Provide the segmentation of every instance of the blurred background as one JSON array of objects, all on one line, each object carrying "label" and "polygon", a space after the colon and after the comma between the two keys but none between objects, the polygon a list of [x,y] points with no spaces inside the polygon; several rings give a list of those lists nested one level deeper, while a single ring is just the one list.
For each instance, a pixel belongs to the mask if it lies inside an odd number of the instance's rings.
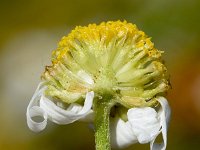
[{"label": "blurred background", "polygon": [[[94,150],[94,135],[88,124],[78,122],[64,126],[57,125],[49,122],[47,127],[43,132],[36,134],[29,130],[26,124],[26,109],[30,99],[40,81],[40,76],[44,69],[44,65],[50,65],[51,51],[56,48],[58,41],[72,29],[77,25],[86,25],[90,23],[99,23],[103,21],[114,20],[126,20],[135,24],[148,35],[150,36],[158,49],[166,51],[163,56],[171,76],[172,90],[169,90],[168,99],[172,108],[172,118],[169,131],[168,144],[167,149],[172,150],[196,150],[200,149],[200,43],[200,0],[95,0],[42,0],[1,0],[0,3],[0,98],[0,150],[12,150],[16,149],[25,150],[84,150]],[[136,144],[126,149],[140,150],[149,149],[149,144],[142,145]]]}]

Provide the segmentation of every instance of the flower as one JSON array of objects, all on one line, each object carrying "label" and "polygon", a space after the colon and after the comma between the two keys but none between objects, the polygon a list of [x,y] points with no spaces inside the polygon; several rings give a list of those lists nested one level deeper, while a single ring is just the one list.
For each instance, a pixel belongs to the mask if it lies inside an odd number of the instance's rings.
[{"label": "flower", "polygon": [[[44,129],[47,123],[47,119],[59,124],[68,124],[78,120],[84,120],[93,121],[97,124],[104,124],[103,116],[109,115],[111,132],[111,141],[113,146],[118,147],[124,147],[137,142],[142,143],[146,143],[150,142],[151,149],[166,149],[166,143],[167,127],[170,116],[170,108],[164,96],[169,88],[168,76],[166,68],[162,62],[161,55],[162,51],[157,50],[154,45],[147,36],[134,25],[126,22],[117,21],[115,22],[104,22],[99,25],[91,24],[86,27],[77,26],[68,36],[63,37],[59,44],[57,49],[52,52],[52,65],[46,67],[45,71],[42,76],[43,81],[39,85],[29,104],[27,111],[27,121],[29,128],[34,131],[38,132]],[[155,138],[162,132],[164,142],[161,146],[154,144]],[[37,122],[32,119],[36,116],[44,117],[42,122]],[[105,130],[106,126],[96,125],[97,130]],[[109,143],[109,136],[106,135],[107,140]],[[99,136],[100,132],[95,135]],[[104,113],[102,110],[106,110]]]}]

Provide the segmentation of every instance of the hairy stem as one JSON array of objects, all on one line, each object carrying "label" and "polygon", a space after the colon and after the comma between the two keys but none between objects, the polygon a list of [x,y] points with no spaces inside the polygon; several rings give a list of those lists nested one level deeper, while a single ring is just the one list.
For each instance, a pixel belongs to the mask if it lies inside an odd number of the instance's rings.
[{"label": "hairy stem", "polygon": [[94,122],[95,126],[95,136],[96,150],[111,150],[110,140],[110,136],[109,121],[110,110],[113,105],[105,100],[97,100],[96,102],[95,100],[94,106],[95,118]]}]

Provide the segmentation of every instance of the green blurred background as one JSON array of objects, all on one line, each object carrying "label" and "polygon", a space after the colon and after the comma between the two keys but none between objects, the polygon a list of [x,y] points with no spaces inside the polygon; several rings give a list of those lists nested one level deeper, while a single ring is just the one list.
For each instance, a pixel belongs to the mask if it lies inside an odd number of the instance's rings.
[{"label": "green blurred background", "polygon": [[[38,134],[31,132],[26,125],[26,108],[35,89],[40,80],[40,75],[44,70],[44,66],[50,64],[51,51],[56,48],[57,42],[72,29],[77,25],[86,25],[90,23],[99,23],[103,21],[114,20],[125,20],[137,24],[138,27],[151,37],[157,48],[165,51],[164,56],[165,61],[171,76],[172,90],[169,90],[168,99],[172,108],[172,118],[169,131],[167,150],[196,150],[200,149],[200,43],[200,0],[95,0],[58,0],[54,1],[48,0],[14,0],[0,0],[0,6],[0,96],[0,149],[3,150],[47,150],[94,150],[94,135],[88,124],[78,122],[64,126],[57,125],[49,122],[47,128],[42,132]],[[140,150],[149,149],[149,144],[142,145],[136,144],[126,149]]]}]

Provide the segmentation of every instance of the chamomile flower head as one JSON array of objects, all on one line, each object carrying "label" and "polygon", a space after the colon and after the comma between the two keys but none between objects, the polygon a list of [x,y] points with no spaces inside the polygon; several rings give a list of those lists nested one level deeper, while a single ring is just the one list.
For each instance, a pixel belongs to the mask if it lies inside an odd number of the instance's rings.
[{"label": "chamomile flower head", "polygon": [[[27,109],[27,122],[30,129],[37,132],[41,131],[46,127],[47,119],[59,124],[68,124],[78,120],[83,120],[94,121],[95,127],[96,150],[110,150],[110,141],[113,147],[125,147],[135,143],[151,143],[151,149],[165,149],[167,140],[167,128],[170,117],[170,109],[166,99],[163,97],[169,88],[168,75],[167,70],[162,61],[161,56],[163,52],[155,48],[151,40],[144,32],[139,30],[136,25],[123,21],[108,22],[104,22],[98,25],[92,24],[83,27],[78,26],[67,35],[62,38],[58,45],[57,49],[52,52],[52,66],[47,66],[42,76],[42,80],[31,100]],[[162,132],[164,142],[161,146],[154,143],[155,139]],[[33,116],[42,116],[44,120],[41,122],[34,121]]]},{"label": "chamomile flower head", "polygon": [[148,36],[137,28],[136,25],[130,23],[118,21],[114,22],[110,21],[108,22],[104,22],[99,25],[91,24],[85,27],[78,26],[67,36],[63,37],[59,43],[57,49],[53,51],[52,58],[53,65],[46,67],[46,70],[42,76],[47,85],[46,94],[67,103],[72,103],[76,101],[80,101],[84,99],[84,96],[87,91],[94,91],[97,96],[102,96],[107,93],[114,97],[117,102],[128,108],[150,106],[156,105],[156,100],[153,98],[158,95],[162,95],[169,89],[167,72],[165,67],[162,63],[161,56],[162,51],[156,49]]}]

